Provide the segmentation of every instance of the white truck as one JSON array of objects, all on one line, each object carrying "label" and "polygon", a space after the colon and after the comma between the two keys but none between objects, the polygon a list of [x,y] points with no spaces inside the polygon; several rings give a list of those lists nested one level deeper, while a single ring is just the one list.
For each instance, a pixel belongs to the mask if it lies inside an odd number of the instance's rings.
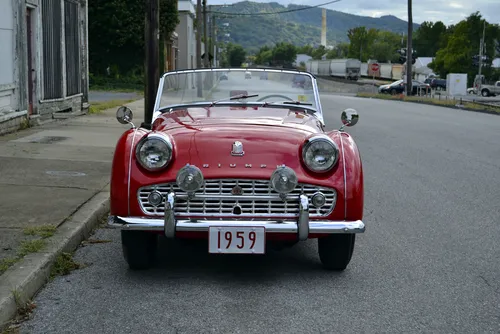
[{"label": "white truck", "polygon": [[500,95],[500,81],[498,81],[493,85],[489,85],[481,84],[480,88],[480,92],[481,96],[485,97],[492,96]]},{"label": "white truck", "polygon": [[332,59],[330,62],[330,75],[336,77],[341,77],[346,79],[357,80],[361,77],[361,61],[357,59]]}]

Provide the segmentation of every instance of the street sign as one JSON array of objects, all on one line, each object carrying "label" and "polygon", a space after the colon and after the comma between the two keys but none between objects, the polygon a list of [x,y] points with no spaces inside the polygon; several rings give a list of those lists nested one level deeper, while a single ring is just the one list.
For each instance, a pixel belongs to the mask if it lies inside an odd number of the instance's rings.
[{"label": "street sign", "polygon": [[378,71],[380,67],[378,63],[372,63],[371,66],[371,70],[374,72]]}]

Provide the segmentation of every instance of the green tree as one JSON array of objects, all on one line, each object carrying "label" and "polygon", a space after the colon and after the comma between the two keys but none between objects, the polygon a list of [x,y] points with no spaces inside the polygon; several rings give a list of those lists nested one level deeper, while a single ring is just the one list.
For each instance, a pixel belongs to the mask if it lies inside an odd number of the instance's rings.
[{"label": "green tree", "polygon": [[327,53],[325,46],[321,45],[319,47],[315,48],[312,52],[311,57],[316,60],[323,58],[321,57]]},{"label": "green tree", "polygon": [[245,61],[246,57],[246,53],[242,46],[237,44],[229,43],[228,43],[226,47],[226,52],[228,65],[232,67],[241,67],[242,63]]},{"label": "green tree", "polygon": [[425,21],[421,25],[417,30],[413,39],[413,46],[419,56],[424,57],[434,57],[439,49],[445,47],[447,42],[447,29],[443,22],[439,21],[435,22],[436,23]]},{"label": "green tree", "polygon": [[275,65],[282,66],[286,64],[290,64],[294,62],[296,58],[297,52],[296,47],[292,44],[284,42],[281,42],[276,44],[272,51],[273,62]]},{"label": "green tree", "polygon": [[[97,75],[105,74],[108,67],[115,69],[115,75],[126,75],[132,72],[143,72],[144,68],[145,42],[144,44],[145,4],[144,0],[89,0],[88,7],[89,22],[88,26],[89,42],[89,58],[90,72]],[[163,36],[170,36],[179,22],[176,1],[172,0],[160,0],[160,31]]]},{"label": "green tree", "polygon": [[305,54],[311,56],[312,56],[314,49],[311,45],[303,45],[305,46],[298,47],[297,50],[297,54]]},{"label": "green tree", "polygon": [[350,43],[349,50],[349,57],[358,59],[362,61],[362,62],[366,62],[370,57],[373,45],[378,34],[378,30],[373,28],[368,30],[363,26],[349,29],[347,35],[349,39]]},{"label": "green tree", "polygon": [[349,53],[349,43],[339,43],[331,50],[327,52],[326,58],[329,59],[340,59],[347,58]]},{"label": "green tree", "polygon": [[399,55],[397,51],[401,46],[402,42],[402,38],[399,34],[387,31],[378,31],[369,50],[370,58],[375,59],[379,62],[383,63],[390,62],[397,62],[399,59]]},{"label": "green tree", "polygon": [[[490,60],[494,58],[495,52],[495,40],[499,39],[500,35],[500,30],[499,26],[490,24],[483,19],[479,12],[475,12],[464,20],[455,25],[448,28],[448,32],[446,39],[446,46],[437,51],[434,61],[428,65],[431,68],[442,77],[446,77],[448,73],[468,73],[468,84],[472,85],[476,74],[478,74],[478,67],[473,62],[473,56],[478,55],[480,39],[483,33],[483,27],[485,27],[485,54]],[[494,72],[489,64],[485,64],[486,66],[481,70],[487,79],[491,79]]]},{"label": "green tree", "polygon": [[256,64],[263,65],[269,65],[272,59],[272,50],[269,46],[265,45],[266,46],[261,47],[257,53],[256,55],[255,62]]}]

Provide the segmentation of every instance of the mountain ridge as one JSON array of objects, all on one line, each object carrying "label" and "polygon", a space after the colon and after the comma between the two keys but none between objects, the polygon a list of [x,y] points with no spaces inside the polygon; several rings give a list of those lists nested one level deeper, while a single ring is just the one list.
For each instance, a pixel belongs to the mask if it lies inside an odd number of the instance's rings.
[{"label": "mountain ridge", "polygon": [[[291,4],[284,6],[276,2],[263,3],[248,1],[241,1],[215,11],[231,14],[227,15],[219,13],[216,17],[223,41],[240,44],[250,53],[256,52],[259,48],[265,45],[272,46],[278,42],[288,42],[298,46],[308,45],[319,45],[321,36],[322,8],[303,5]],[[360,26],[364,26],[368,29],[372,28],[407,34],[407,21],[402,20],[393,15],[385,15],[378,18],[363,16],[327,9],[327,44],[332,45],[348,41],[347,34],[348,30]],[[421,25],[414,23],[413,27],[414,31]],[[221,23],[227,23],[228,27],[221,25]],[[297,9],[309,8],[303,11]],[[278,13],[284,11],[292,11],[285,13]]]}]

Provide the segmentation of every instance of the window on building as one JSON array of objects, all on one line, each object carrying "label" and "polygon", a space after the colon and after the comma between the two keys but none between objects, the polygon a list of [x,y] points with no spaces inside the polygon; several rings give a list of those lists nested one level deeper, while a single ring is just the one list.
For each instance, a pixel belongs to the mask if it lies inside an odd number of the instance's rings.
[{"label": "window on building", "polygon": [[45,100],[59,98],[63,98],[63,75],[61,45],[61,37],[62,33],[61,28],[62,23],[61,12],[61,0],[42,0],[42,13],[43,55],[43,97]]},{"label": "window on building", "polygon": [[66,69],[66,91],[67,96],[75,95],[81,92],[81,78],[80,55],[80,45],[79,22],[79,7],[78,3],[68,1],[64,1],[65,22],[64,20],[65,28],[65,47]]}]

